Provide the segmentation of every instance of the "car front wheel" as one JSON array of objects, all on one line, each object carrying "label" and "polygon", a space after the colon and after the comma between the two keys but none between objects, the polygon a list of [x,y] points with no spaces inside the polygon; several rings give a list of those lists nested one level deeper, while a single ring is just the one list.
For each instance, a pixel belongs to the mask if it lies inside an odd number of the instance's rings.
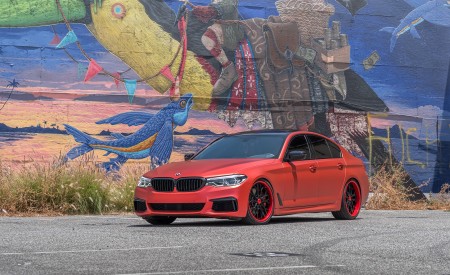
[{"label": "car front wheel", "polygon": [[144,218],[147,222],[153,225],[168,225],[175,221],[176,219],[176,217],[164,216],[151,216],[153,217],[148,217]]},{"label": "car front wheel", "polygon": [[243,220],[244,223],[252,225],[256,225],[267,224],[273,216],[274,208],[274,200],[273,191],[270,183],[264,180],[257,180],[253,185],[250,190],[249,199],[249,203],[246,217]]},{"label": "car front wheel", "polygon": [[357,182],[353,180],[351,180],[346,183],[342,197],[341,204],[341,209],[338,211],[332,212],[332,214],[336,219],[343,220],[350,220],[355,219],[358,215],[360,211],[361,207],[361,194],[359,186]]}]

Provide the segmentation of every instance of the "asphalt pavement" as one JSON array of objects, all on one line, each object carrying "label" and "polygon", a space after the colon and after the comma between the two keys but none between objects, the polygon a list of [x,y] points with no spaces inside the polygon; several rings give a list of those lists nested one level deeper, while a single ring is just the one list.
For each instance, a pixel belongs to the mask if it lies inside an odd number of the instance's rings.
[{"label": "asphalt pavement", "polygon": [[450,212],[436,211],[369,211],[363,210],[356,221],[337,221],[328,213],[298,215],[274,218],[270,224],[263,226],[246,226],[234,221],[209,219],[179,219],[169,226],[153,226],[133,215],[117,216],[77,216],[24,218],[0,217],[0,274],[345,274],[450,274]]}]

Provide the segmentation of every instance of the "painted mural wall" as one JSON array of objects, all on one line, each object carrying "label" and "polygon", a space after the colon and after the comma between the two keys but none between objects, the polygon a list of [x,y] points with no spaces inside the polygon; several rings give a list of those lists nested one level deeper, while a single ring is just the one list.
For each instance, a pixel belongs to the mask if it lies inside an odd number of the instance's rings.
[{"label": "painted mural wall", "polygon": [[182,160],[184,154],[194,152],[224,133],[264,129],[299,129],[317,131],[333,138],[368,163],[368,172],[372,173],[381,167],[399,164],[408,173],[407,182],[425,192],[438,192],[443,184],[450,181],[450,1],[442,0],[211,0],[184,1],[164,0],[1,0],[0,22],[0,161],[16,164],[29,162],[70,161],[87,161],[81,156],[92,155],[108,171],[137,162],[144,162],[153,167],[172,161]]}]

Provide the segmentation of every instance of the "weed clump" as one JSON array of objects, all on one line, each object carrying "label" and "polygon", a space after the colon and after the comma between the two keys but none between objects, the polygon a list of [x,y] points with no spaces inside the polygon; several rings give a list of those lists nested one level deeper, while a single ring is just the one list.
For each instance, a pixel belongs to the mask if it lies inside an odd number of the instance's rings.
[{"label": "weed clump", "polygon": [[366,209],[379,210],[450,210],[450,185],[448,184],[443,185],[440,193],[430,195],[428,200],[422,200],[414,201],[410,199],[411,190],[406,187],[402,182],[405,178],[405,171],[399,167],[393,167],[389,172],[385,169],[381,169],[374,175],[370,178],[370,189],[373,193],[366,204]]},{"label": "weed clump", "polygon": [[39,162],[24,164],[13,168],[0,160],[0,213],[7,214],[20,214],[29,215],[42,214],[46,215],[59,214],[99,214],[117,212],[125,212],[133,210],[133,203],[134,189],[141,174],[149,169],[147,164],[132,164],[122,167],[121,171],[116,173],[107,173],[96,165],[91,156],[87,156],[77,161],[73,161],[63,164],[59,158],[51,163]]}]

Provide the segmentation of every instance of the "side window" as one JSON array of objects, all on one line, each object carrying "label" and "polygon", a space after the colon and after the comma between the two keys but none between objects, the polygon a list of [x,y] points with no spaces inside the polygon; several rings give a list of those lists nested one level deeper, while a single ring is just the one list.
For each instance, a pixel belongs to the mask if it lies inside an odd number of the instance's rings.
[{"label": "side window", "polygon": [[316,160],[317,159],[323,159],[332,158],[332,154],[328,146],[327,141],[326,139],[317,136],[309,135],[308,138],[312,146],[312,150],[314,151]]},{"label": "side window", "polygon": [[304,135],[300,135],[293,138],[290,143],[288,148],[288,152],[291,151],[296,150],[300,150],[305,151],[307,155],[306,159],[308,160],[312,159],[310,150],[305,136]]},{"label": "side window", "polygon": [[329,148],[331,152],[332,157],[335,158],[341,158],[342,156],[342,155],[341,151],[337,145],[332,142],[328,141],[327,141]]}]

